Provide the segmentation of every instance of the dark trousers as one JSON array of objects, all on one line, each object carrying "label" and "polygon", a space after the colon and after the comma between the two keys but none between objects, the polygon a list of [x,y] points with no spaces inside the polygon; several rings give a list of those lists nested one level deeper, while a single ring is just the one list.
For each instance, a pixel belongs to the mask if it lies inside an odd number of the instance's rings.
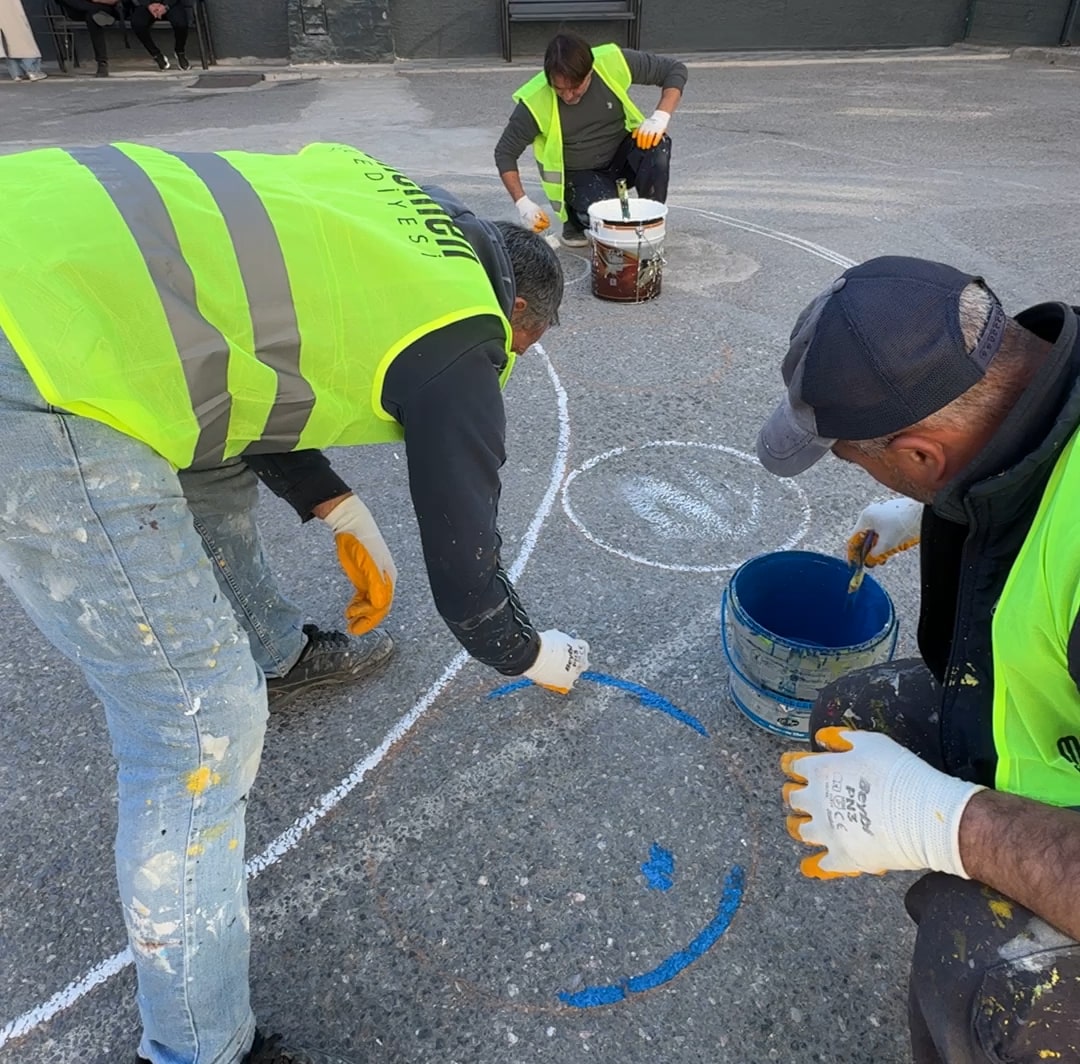
[{"label": "dark trousers", "polygon": [[85,22],[95,60],[99,63],[107,62],[107,52],[104,29],[92,20],[92,15],[101,12],[118,17],[121,13],[119,5],[96,3],[91,0],[61,0],[61,5],[68,17]]},{"label": "dark trousers", "polygon": [[638,147],[628,133],[608,166],[600,170],[567,170],[564,178],[565,200],[569,219],[583,229],[589,226],[588,208],[593,202],[616,197],[616,181],[622,179],[642,197],[660,202],[667,201],[671,148],[671,139],[665,134],[657,147],[645,150]]},{"label": "dark trousers", "polygon": [[[918,880],[906,895],[906,909],[918,927],[909,981],[909,1024],[914,1064],[1043,1064],[1047,1060],[1080,1061],[1080,945],[1049,926],[1032,912],[981,883],[932,872]],[[920,659],[906,659],[852,672],[822,690],[810,716],[811,735],[823,726],[834,725],[886,733],[933,766],[945,770],[938,684]]]},{"label": "dark trousers", "polygon": [[[131,6],[129,18],[133,33],[143,45],[151,56],[157,56],[161,52],[151,36],[151,28],[156,20],[146,6]],[[170,23],[174,36],[174,50],[178,53],[185,53],[189,27],[187,8],[180,0],[176,0],[167,10],[164,19]]]}]

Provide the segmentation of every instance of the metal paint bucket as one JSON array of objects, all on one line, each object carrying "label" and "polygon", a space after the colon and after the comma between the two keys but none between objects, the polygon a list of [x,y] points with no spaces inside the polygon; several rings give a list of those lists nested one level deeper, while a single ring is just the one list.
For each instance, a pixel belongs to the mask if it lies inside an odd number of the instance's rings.
[{"label": "metal paint bucket", "polygon": [[809,741],[809,714],[820,689],[847,672],[892,659],[898,636],[898,623],[890,595],[868,574],[856,594],[847,594],[851,572],[847,563],[838,558],[807,551],[782,551],[758,556],[743,563],[732,576],[722,597],[720,625],[724,652],[730,667],[729,689],[733,701],[748,718],[772,733],[800,741]]},{"label": "metal paint bucket", "polygon": [[616,198],[596,202],[589,207],[590,226],[587,234],[592,245],[592,293],[600,299],[622,302],[643,302],[657,297],[661,290],[667,206],[649,199],[629,199],[630,219],[623,219],[621,201]]}]

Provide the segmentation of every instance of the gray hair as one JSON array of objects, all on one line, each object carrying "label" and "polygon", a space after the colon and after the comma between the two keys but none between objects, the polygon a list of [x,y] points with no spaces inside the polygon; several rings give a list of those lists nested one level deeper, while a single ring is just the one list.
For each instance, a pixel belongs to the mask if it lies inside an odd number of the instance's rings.
[{"label": "gray hair", "polygon": [[[989,364],[983,378],[953,401],[914,425],[888,435],[866,440],[844,441],[848,446],[870,458],[880,457],[894,439],[911,430],[929,431],[963,428],[973,432],[980,431],[1000,421],[1013,406],[1038,366],[1044,347],[1030,342],[1034,337],[1008,317],[1001,347]],[[974,350],[991,314],[994,299],[982,284],[972,282],[961,291],[958,306],[960,324],[967,352]]]},{"label": "gray hair", "polygon": [[528,306],[522,313],[522,325],[527,328],[542,327],[558,324],[558,310],[564,293],[564,276],[558,257],[542,236],[513,223],[502,221],[494,222],[503,240],[512,265],[517,296],[525,300]]}]

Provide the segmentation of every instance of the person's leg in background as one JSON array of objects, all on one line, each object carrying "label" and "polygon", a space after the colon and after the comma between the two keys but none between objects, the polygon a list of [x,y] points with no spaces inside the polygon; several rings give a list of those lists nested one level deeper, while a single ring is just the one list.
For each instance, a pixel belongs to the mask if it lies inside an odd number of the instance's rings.
[{"label": "person's leg in background", "polygon": [[104,77],[108,75],[108,59],[104,27],[111,25],[116,21],[115,7],[118,0],[111,2],[91,0],[60,0],[61,6],[70,18],[85,22],[97,68],[96,76]]},{"label": "person's leg in background", "polygon": [[271,709],[278,709],[302,690],[315,687],[357,682],[370,675],[389,660],[395,644],[381,628],[356,639],[306,623],[300,610],[284,597],[268,565],[257,528],[258,478],[240,459],[233,459],[219,467],[179,472],[179,480],[199,534],[223,592],[248,636],[252,654],[266,677]]},{"label": "person's leg in background", "polygon": [[190,64],[186,55],[186,49],[189,32],[189,21],[188,10],[182,0],[175,0],[166,13],[166,19],[172,27],[174,42],[174,51],[179,69],[184,70],[190,69]]},{"label": "person's leg in background", "polygon": [[161,70],[169,69],[170,64],[154,40],[151,30],[156,18],[147,5],[134,5],[129,8],[129,20],[131,28],[134,34]]},{"label": "person's leg in background", "polygon": [[104,708],[118,770],[119,793],[116,866],[121,901],[138,980],[138,1001],[143,1027],[140,1054],[157,1064],[233,1064],[243,1059],[256,1029],[248,992],[249,936],[244,852],[246,800],[259,764],[267,716],[264,681],[228,600],[221,593],[173,469],[148,447],[92,420],[59,413],[46,406],[8,342],[0,334],[0,574],[46,638],[81,669]]}]

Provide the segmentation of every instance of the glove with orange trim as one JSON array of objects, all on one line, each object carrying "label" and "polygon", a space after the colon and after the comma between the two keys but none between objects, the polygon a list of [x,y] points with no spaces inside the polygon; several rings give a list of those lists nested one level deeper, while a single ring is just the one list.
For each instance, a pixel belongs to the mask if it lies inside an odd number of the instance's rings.
[{"label": "glove with orange trim", "polygon": [[827,727],[818,732],[815,740],[829,752],[792,752],[782,755],[781,768],[790,780],[783,786],[783,797],[792,814],[787,817],[788,832],[795,840],[822,848],[801,860],[800,869],[807,877],[824,879],[893,870],[929,869],[968,878],[959,853],[959,827],[966,804],[982,787],[941,773],[884,734]]},{"label": "glove with orange trim", "polygon": [[523,225],[535,232],[540,233],[550,227],[550,221],[546,212],[526,195],[514,202],[521,216]]},{"label": "glove with orange trim", "polygon": [[669,123],[671,117],[669,113],[658,109],[653,112],[651,116],[643,121],[631,134],[638,147],[645,150],[653,148],[660,143]]},{"label": "glove with orange trim", "polygon": [[874,536],[870,551],[863,562],[868,568],[882,564],[896,554],[920,543],[923,505],[912,499],[901,497],[871,504],[862,511],[855,526],[849,534],[847,545],[848,562],[853,565],[858,563],[861,549],[867,537]]},{"label": "glove with orange trim", "polygon": [[354,495],[349,495],[322,520],[334,531],[339,564],[357,591],[344,612],[349,631],[356,636],[373,630],[387,615],[392,604],[397,571],[389,550],[368,508]]},{"label": "glove with orange trim", "polygon": [[577,679],[588,667],[589,644],[583,640],[577,639],[557,630],[548,630],[540,634],[540,649],[536,661],[523,675],[534,683],[561,694],[568,694]]}]

